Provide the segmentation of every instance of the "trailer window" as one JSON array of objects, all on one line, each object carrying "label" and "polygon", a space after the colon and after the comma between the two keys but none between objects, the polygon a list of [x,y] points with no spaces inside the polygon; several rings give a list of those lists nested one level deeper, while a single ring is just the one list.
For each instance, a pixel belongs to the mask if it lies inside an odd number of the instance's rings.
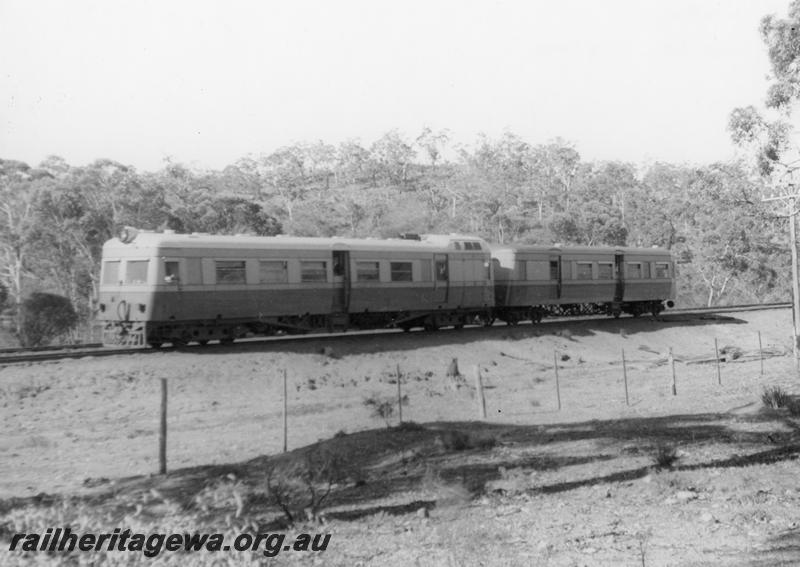
[{"label": "trailer window", "polygon": [[655,273],[654,277],[658,279],[664,279],[669,278],[669,264],[665,262],[656,262],[655,265]]},{"label": "trailer window", "polygon": [[288,282],[288,261],[259,261],[259,283],[284,283]]},{"label": "trailer window", "polygon": [[592,262],[576,262],[576,279],[581,280],[592,280]]},{"label": "trailer window", "polygon": [[412,263],[410,262],[390,262],[391,281],[413,281]]},{"label": "trailer window", "polygon": [[325,261],[303,261],[300,263],[301,269],[301,282],[327,282],[327,267]]},{"label": "trailer window", "polygon": [[145,260],[141,261],[126,261],[125,279],[125,283],[132,284],[143,284],[147,283],[147,277],[149,262],[149,260]]},{"label": "trailer window", "polygon": [[106,261],[103,265],[103,277],[102,284],[115,284],[119,283],[119,275],[120,261]]},{"label": "trailer window", "polygon": [[627,279],[642,279],[642,269],[640,263],[628,263],[627,270]]},{"label": "trailer window", "polygon": [[357,281],[379,281],[379,262],[356,262],[356,277]]},{"label": "trailer window", "polygon": [[227,261],[215,260],[216,284],[242,284],[246,283],[246,274],[245,261]]},{"label": "trailer window", "polygon": [[598,279],[613,279],[613,264],[609,262],[598,262]]}]

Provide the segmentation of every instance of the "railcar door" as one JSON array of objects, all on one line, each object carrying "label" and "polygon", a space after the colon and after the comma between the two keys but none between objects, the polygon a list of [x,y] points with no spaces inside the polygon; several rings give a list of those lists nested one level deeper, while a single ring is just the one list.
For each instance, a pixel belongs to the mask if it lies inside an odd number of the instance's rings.
[{"label": "railcar door", "polygon": [[621,253],[615,253],[615,263],[614,272],[616,281],[614,297],[614,303],[619,304],[623,301],[625,284],[624,279],[624,255]]},{"label": "railcar door", "polygon": [[450,278],[449,271],[449,259],[447,254],[434,254],[434,299],[437,304],[446,304],[449,300],[449,282]]},{"label": "railcar door", "polygon": [[350,288],[350,272],[349,251],[333,251],[332,255],[333,277],[333,290],[332,313],[345,313],[349,310]]},{"label": "railcar door", "polygon": [[560,299],[562,295],[562,279],[561,260],[561,256],[551,255],[549,262],[551,284],[555,283],[555,299]]}]

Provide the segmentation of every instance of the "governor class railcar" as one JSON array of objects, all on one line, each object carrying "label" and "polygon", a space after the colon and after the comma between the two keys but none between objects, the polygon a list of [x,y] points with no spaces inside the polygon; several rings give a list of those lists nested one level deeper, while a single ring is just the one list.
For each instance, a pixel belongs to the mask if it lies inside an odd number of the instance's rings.
[{"label": "governor class railcar", "polygon": [[385,240],[365,239],[229,236],[144,232],[126,228],[121,237],[108,241],[103,250],[98,318],[104,325],[104,343],[135,346],[217,341],[229,342],[246,335],[396,327],[408,330],[418,326],[432,331],[442,326],[489,325],[497,318],[513,325],[524,320],[538,321],[546,315],[658,313],[674,299],[674,272],[669,252],[661,249],[516,246],[490,247],[483,239],[460,235],[427,235]]},{"label": "governor class railcar", "polygon": [[99,298],[99,320],[104,322],[104,343],[136,346],[218,341],[229,342],[248,333],[264,334],[393,327],[408,329],[419,326],[431,330],[439,327],[491,322],[494,299],[491,256],[487,243],[476,237],[449,235],[386,240],[363,239],[227,236],[128,231],[120,239],[112,239],[104,245]]}]

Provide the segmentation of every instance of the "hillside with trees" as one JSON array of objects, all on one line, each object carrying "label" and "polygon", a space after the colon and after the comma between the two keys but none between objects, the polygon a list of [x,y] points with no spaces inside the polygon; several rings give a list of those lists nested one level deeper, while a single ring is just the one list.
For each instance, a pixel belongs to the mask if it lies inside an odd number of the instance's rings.
[{"label": "hillside with trees", "polygon": [[198,171],[168,160],[159,171],[145,172],[105,158],[84,166],[73,165],[54,155],[36,165],[0,159],[0,296],[10,317],[33,292],[55,293],[69,298],[82,322],[91,321],[98,282],[101,245],[125,225],[146,229],[225,234],[392,237],[402,232],[476,234],[496,243],[662,246],[671,250],[678,263],[679,306],[769,302],[789,299],[789,257],[786,244],[786,221],[761,204],[762,181],[746,164],[718,163],[695,167],[657,162],[643,169],[624,162],[585,162],[572,144],[561,140],[535,146],[509,131],[497,140],[481,135],[470,146],[451,145],[448,132],[426,129],[413,139],[393,130],[368,145],[352,139],[334,146],[321,141],[288,145],[271,153],[244,157],[221,170]]}]

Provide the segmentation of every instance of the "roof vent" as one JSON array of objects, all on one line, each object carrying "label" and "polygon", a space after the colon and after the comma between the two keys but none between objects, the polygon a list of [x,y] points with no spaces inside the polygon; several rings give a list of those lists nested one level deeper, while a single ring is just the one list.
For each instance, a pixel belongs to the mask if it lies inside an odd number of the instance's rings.
[{"label": "roof vent", "polygon": [[421,238],[419,234],[415,233],[401,233],[398,235],[400,239],[406,240],[410,240],[421,241]]}]

